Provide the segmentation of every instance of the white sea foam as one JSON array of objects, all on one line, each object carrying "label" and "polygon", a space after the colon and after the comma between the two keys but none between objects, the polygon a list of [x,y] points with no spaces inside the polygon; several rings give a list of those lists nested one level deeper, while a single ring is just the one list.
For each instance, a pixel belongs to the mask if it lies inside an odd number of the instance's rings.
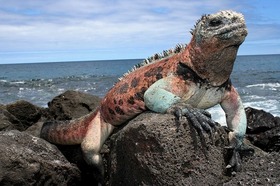
[{"label": "white sea foam", "polygon": [[266,97],[257,95],[247,95],[243,97],[245,98],[243,99],[250,100],[266,100]]},{"label": "white sea foam", "polygon": [[226,119],[225,114],[223,110],[220,105],[217,105],[207,110],[211,113],[211,115],[212,119],[220,124],[224,126],[226,125]]},{"label": "white sea foam", "polygon": [[66,90],[63,88],[59,88],[56,90],[60,93],[64,92]]},{"label": "white sea foam", "polygon": [[[262,100],[258,101],[244,102],[243,104],[245,108],[247,107],[251,107],[259,110],[263,110],[270,113],[275,116],[279,116],[280,118],[280,102],[277,100],[270,99],[268,100]],[[207,110],[211,113],[212,117],[213,120],[221,124],[222,125],[226,125],[226,119],[225,114],[220,105],[216,105],[218,106],[213,107]]]},{"label": "white sea foam", "polygon": [[255,84],[245,86],[248,88],[258,87],[262,89],[266,89],[266,88],[270,90],[278,90],[279,87],[280,89],[280,83],[264,83],[260,84]]},{"label": "white sea foam", "polygon": [[12,84],[25,84],[25,81],[12,81],[14,82],[9,82]]},{"label": "white sea foam", "polygon": [[280,116],[280,102],[277,100],[270,99],[263,101],[259,101],[245,102],[244,105],[246,107],[251,107],[256,109],[263,110],[272,114],[275,116]]}]

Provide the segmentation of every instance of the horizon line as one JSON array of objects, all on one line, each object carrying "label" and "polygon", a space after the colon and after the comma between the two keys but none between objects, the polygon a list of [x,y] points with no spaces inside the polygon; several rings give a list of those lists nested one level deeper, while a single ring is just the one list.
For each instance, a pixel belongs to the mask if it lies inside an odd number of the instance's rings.
[{"label": "horizon line", "polygon": [[[111,61],[116,61],[133,60],[137,60],[141,61],[147,58],[120,58],[118,59],[91,59],[93,60],[88,59],[82,60],[75,60],[65,61],[67,60],[59,61],[44,61],[30,62],[14,63],[0,63],[0,65],[9,65],[26,64],[37,64],[54,63],[66,63],[83,62],[94,62]],[[237,57],[250,56],[259,56],[276,55],[280,55],[280,54],[239,54],[241,55],[237,55]]]}]

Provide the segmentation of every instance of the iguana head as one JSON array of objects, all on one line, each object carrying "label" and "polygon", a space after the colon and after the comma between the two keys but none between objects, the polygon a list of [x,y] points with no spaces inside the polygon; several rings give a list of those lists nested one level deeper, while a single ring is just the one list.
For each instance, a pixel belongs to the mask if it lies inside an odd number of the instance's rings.
[{"label": "iguana head", "polygon": [[239,47],[243,42],[247,34],[247,31],[243,15],[239,13],[232,11],[222,11],[215,14],[208,15],[204,15],[197,23],[191,33],[193,36],[191,41],[189,45],[189,51],[190,64],[195,72],[202,78],[208,81],[212,86],[218,86],[222,84],[227,81],[232,71],[233,66],[237,53]]}]

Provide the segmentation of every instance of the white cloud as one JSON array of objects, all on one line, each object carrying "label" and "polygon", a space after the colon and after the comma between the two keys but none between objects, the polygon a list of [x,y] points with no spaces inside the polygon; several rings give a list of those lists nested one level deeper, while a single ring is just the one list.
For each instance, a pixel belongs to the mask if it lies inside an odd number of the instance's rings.
[{"label": "white cloud", "polygon": [[[120,52],[119,56],[125,58],[126,52],[135,52],[134,57],[144,57],[148,54],[174,46],[178,42],[188,43],[190,39],[189,31],[202,14],[216,12],[223,9],[233,9],[237,11],[243,11],[250,16],[254,16],[254,6],[248,2],[236,2],[225,0],[205,1],[165,0],[160,1],[138,0],[134,1],[122,0],[110,0],[106,1],[86,0],[47,0],[43,1],[29,0],[24,1],[10,0],[1,3],[0,12],[0,40],[1,38],[0,52],[13,52],[64,51],[64,56],[66,51],[97,51],[102,55],[109,58],[111,54],[108,51]],[[258,40],[269,31],[271,38],[273,38],[275,31],[269,27],[259,30],[260,34],[254,31],[257,29],[249,20],[249,30],[252,34],[250,38]],[[246,8],[250,8],[250,11],[245,12]],[[137,49],[141,50],[137,54]]]}]

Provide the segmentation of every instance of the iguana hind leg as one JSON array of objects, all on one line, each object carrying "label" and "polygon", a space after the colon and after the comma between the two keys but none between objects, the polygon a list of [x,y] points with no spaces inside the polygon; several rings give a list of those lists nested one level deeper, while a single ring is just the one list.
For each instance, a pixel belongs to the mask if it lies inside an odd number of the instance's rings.
[{"label": "iguana hind leg", "polygon": [[100,151],[105,141],[109,136],[112,132],[114,128],[114,126],[110,124],[105,122],[102,118],[99,112],[98,112],[96,116],[89,126],[86,135],[81,144],[81,146],[83,153],[85,161],[91,166],[99,171],[100,176],[103,177],[104,173],[103,161],[101,156]]}]

